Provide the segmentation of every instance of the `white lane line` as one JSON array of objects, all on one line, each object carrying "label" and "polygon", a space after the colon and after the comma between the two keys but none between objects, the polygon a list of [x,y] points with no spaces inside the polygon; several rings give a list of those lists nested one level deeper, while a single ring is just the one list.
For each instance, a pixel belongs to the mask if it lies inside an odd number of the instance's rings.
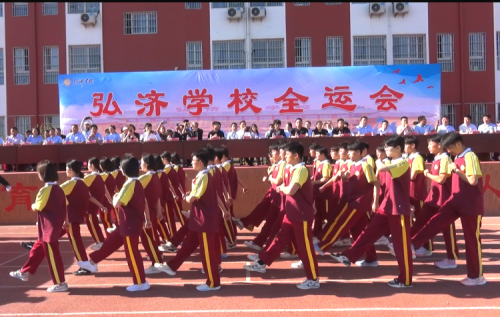
[{"label": "white lane line", "polygon": [[[251,281],[250,271],[246,270],[246,280],[244,281],[249,282]],[[245,265],[249,265],[252,263],[248,262],[245,262]]]},{"label": "white lane line", "polygon": [[371,307],[337,308],[316,308],[294,309],[232,309],[210,310],[189,310],[155,311],[119,311],[97,312],[78,312],[56,313],[1,313],[0,316],[4,317],[25,316],[58,316],[103,315],[140,315],[153,314],[157,315],[166,314],[222,314],[234,313],[238,314],[243,313],[291,313],[306,312],[310,313],[315,312],[362,312],[385,311],[449,311],[474,310],[493,311],[500,310],[500,307],[490,306],[485,306],[483,307]]},{"label": "white lane line", "polygon": [[4,265],[5,264],[9,263],[19,258],[26,256],[29,253],[24,252],[26,253],[24,253],[20,255],[5,262],[1,263],[0,262],[0,267]]}]

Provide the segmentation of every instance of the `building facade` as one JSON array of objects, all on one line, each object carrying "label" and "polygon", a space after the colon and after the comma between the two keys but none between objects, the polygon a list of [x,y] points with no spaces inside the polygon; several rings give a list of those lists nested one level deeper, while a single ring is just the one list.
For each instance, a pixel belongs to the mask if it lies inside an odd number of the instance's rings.
[{"label": "building facade", "polygon": [[[20,133],[42,123],[59,126],[59,112],[57,75],[74,73],[253,68],[346,66],[366,65],[440,63],[442,67],[442,114],[449,115],[452,125],[459,126],[464,115],[471,115],[474,123],[480,123],[485,112],[498,120],[500,105],[500,3],[405,3],[295,2],[171,3],[137,2],[125,3],[43,2],[39,3],[15,2],[0,4],[0,135],[4,137],[9,127],[18,126]],[[82,24],[83,13],[89,13],[90,21]]]}]

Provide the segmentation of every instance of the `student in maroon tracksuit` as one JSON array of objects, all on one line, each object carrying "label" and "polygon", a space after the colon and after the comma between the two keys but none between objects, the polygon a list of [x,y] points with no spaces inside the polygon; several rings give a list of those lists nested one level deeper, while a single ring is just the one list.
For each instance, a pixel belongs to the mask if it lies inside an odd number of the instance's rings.
[{"label": "student in maroon tracksuit", "polygon": [[111,161],[114,165],[114,170],[112,174],[115,179],[116,185],[116,191],[112,193],[110,192],[111,195],[113,195],[121,190],[122,187],[126,180],[125,176],[124,176],[122,171],[120,169],[120,165],[121,161],[120,157],[116,156],[116,157],[111,158]]},{"label": "student in maroon tracksuit", "polygon": [[[380,184],[379,199],[379,204],[382,202],[387,192],[386,179],[388,172],[384,171],[380,172],[377,168],[376,175]],[[384,165],[389,165],[390,161],[385,152],[385,144],[382,144],[377,147],[376,151],[377,159],[378,163]],[[375,242],[374,245],[389,245],[389,237],[390,233],[388,230],[387,233],[383,235],[380,239]]]},{"label": "student in maroon tracksuit", "polygon": [[157,217],[156,219],[153,219],[153,229],[157,232],[158,236],[162,239],[164,244],[168,242],[170,238],[169,226],[167,224],[167,215],[168,207],[167,200],[172,197],[174,191],[167,175],[165,174],[164,169],[165,166],[160,156],[156,154],[155,158],[158,178],[159,178],[161,185],[161,194],[160,198],[161,210],[161,217]]},{"label": "student in maroon tracksuit", "polygon": [[[100,175],[100,160],[94,157],[88,160],[88,169],[90,173],[84,177],[83,181],[89,188],[91,196],[97,199],[101,204],[105,204],[106,197],[105,192],[105,186],[104,181]],[[95,204],[89,204],[88,209],[86,223],[92,237],[96,243],[95,245],[91,246],[91,250],[99,250],[103,243],[104,239],[101,228],[99,224],[97,216],[100,210]],[[110,222],[105,222],[107,216],[101,219],[105,229],[112,227]]]},{"label": "student in maroon tracksuit", "polygon": [[462,225],[464,235],[466,250],[466,255],[467,277],[460,282],[465,286],[483,285],[487,283],[483,275],[482,264],[482,254],[480,230],[482,217],[484,214],[484,207],[482,173],[478,158],[474,152],[463,144],[462,135],[452,132],[442,136],[441,144],[450,154],[456,156],[455,161],[449,165],[452,171],[452,178],[451,197],[443,204],[439,210],[416,235],[413,236],[411,241],[413,246],[419,247],[432,238],[439,232],[445,230],[456,220],[460,218]]},{"label": "student in maroon tracksuit", "polygon": [[[109,158],[103,157],[100,161],[100,166],[102,171],[101,176],[105,184],[106,190],[106,199],[104,200],[104,204],[109,212],[107,213],[102,212],[103,216],[106,220],[106,221],[111,222],[111,227],[112,227],[118,223],[118,213],[113,207],[111,203],[113,195],[117,192],[116,187],[116,179],[112,174],[114,171],[114,165]],[[112,228],[110,229],[106,229],[108,234],[108,230],[113,230]]]},{"label": "student in maroon tracksuit", "polygon": [[273,243],[268,249],[260,253],[253,264],[244,266],[245,270],[258,272],[262,273],[266,272],[266,267],[272,264],[286,245],[293,240],[296,244],[297,250],[306,274],[307,278],[304,282],[296,285],[300,289],[314,289],[320,287],[318,273],[318,266],[315,253],[313,248],[312,223],[314,219],[313,199],[312,186],[308,170],[302,161],[304,149],[302,145],[296,142],[292,142],[286,148],[286,157],[287,163],[292,165],[291,172],[292,178],[276,189],[285,195],[285,208],[286,214],[283,220],[281,229]]},{"label": "student in maroon tracksuit", "polygon": [[144,219],[146,219],[146,228],[151,227],[143,186],[138,179],[140,162],[135,157],[127,156],[121,161],[121,169],[126,177],[128,178],[120,191],[113,198],[113,206],[118,210],[119,218],[118,228],[110,234],[99,250],[89,254],[89,261],[84,261],[78,262],[79,266],[94,273],[98,271],[97,264],[108,257],[116,251],[122,246],[124,246],[128,266],[131,273],[134,284],[126,288],[127,291],[144,291],[151,288],[145,278],[144,266],[141,255],[138,248],[139,238],[143,229],[144,223]]},{"label": "student in maroon tracksuit", "polygon": [[331,207],[327,198],[327,193],[319,191],[319,188],[327,182],[331,177],[332,167],[328,158],[328,151],[326,147],[322,146],[315,146],[315,152],[316,156],[313,167],[315,168],[312,176],[313,194],[316,211],[313,232],[313,236],[317,236],[321,230],[328,213]]},{"label": "student in maroon tracksuit", "polygon": [[[411,213],[409,200],[410,174],[411,173],[409,164],[402,156],[404,149],[404,138],[399,136],[392,136],[385,139],[386,153],[392,160],[390,165],[385,165],[379,162],[376,168],[381,172],[387,171],[391,177],[386,177],[388,191],[386,195],[378,208],[374,208],[378,211],[373,215],[368,225],[350,248],[342,253],[330,254],[334,259],[348,267],[355,262],[365,253],[369,250],[378,239],[388,231],[392,235],[394,247],[400,273],[398,277],[388,282],[389,287],[402,288],[412,287],[413,254],[410,244],[410,217]],[[374,207],[377,207],[378,202],[376,201]]]},{"label": "student in maroon tracksuit", "polygon": [[198,291],[211,291],[220,289],[220,280],[218,264],[220,263],[219,220],[220,215],[216,200],[215,188],[214,184],[210,184],[209,171],[207,167],[209,159],[209,153],[204,149],[193,152],[192,159],[192,166],[198,173],[193,181],[192,189],[189,195],[185,198],[186,202],[191,203],[191,208],[188,227],[189,229],[182,243],[182,247],[178,251],[173,259],[164,264],[156,264],[155,267],[173,276],[185,260],[199,247],[204,270],[207,274],[207,282],[196,287]]},{"label": "student in maroon tracksuit", "polygon": [[[65,280],[64,267],[59,249],[59,238],[63,230],[63,225],[66,219],[66,207],[67,203],[64,192],[57,184],[58,177],[57,170],[57,166],[49,161],[41,161],[37,166],[37,170],[40,180],[45,182],[45,186],[40,189],[35,202],[32,206],[32,211],[37,212],[38,224],[38,239],[31,249],[29,258],[26,264],[19,270],[10,273],[10,276],[17,278],[23,281],[27,281],[30,275],[35,274],[45,255],[54,286],[48,288],[47,292],[63,292],[68,290],[68,286]],[[43,252],[38,251],[42,248]]]}]

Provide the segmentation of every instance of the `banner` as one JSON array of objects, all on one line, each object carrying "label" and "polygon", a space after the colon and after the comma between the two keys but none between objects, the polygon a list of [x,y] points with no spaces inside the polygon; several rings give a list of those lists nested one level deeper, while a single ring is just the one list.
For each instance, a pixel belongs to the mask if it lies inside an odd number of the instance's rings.
[{"label": "banner", "polygon": [[313,128],[317,120],[330,121],[335,127],[337,118],[344,118],[352,129],[358,124],[361,116],[366,115],[372,128],[378,128],[383,120],[388,120],[394,131],[402,116],[408,116],[411,124],[420,115],[426,115],[429,124],[434,124],[440,115],[441,68],[439,64],[402,65],[290,68],[226,70],[176,71],[80,74],[59,75],[59,86],[61,126],[64,133],[69,132],[71,124],[80,124],[82,117],[91,116],[102,132],[112,123],[119,129],[130,123],[134,124],[139,133],[146,122],[156,124],[163,120],[167,128],[174,129],[176,124],[185,119],[199,122],[201,128],[207,132],[211,130],[211,121],[221,121],[223,130],[229,131],[231,122],[247,121],[247,125],[257,124],[262,136],[273,119],[281,119],[283,128],[286,122],[294,122],[298,116],[311,121]]}]

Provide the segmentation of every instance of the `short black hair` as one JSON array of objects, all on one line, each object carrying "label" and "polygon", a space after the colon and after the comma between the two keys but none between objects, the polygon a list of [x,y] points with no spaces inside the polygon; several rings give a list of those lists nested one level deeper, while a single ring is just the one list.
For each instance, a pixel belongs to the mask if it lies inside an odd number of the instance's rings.
[{"label": "short black hair", "polygon": [[113,172],[114,170],[114,165],[109,158],[105,157],[102,157],[100,161],[100,165],[101,169],[105,172]]},{"label": "short black hair", "polygon": [[344,142],[342,143],[341,143],[337,146],[339,146],[339,150],[342,149],[347,150],[348,144],[348,142]]},{"label": "short black hair", "polygon": [[359,142],[361,146],[361,151],[364,151],[366,149],[368,151],[370,146],[369,145],[367,142],[360,140]]},{"label": "short black hair", "polygon": [[41,160],[37,165],[37,171],[41,177],[44,182],[57,182],[59,178],[58,176],[57,169],[57,165],[48,160]]},{"label": "short black hair", "polygon": [[378,145],[376,149],[376,151],[385,153],[385,144],[383,143],[379,145]]},{"label": "short black hair", "polygon": [[440,118],[443,119],[444,118],[448,119],[450,118],[446,115],[444,115]]},{"label": "short black hair", "polygon": [[213,121],[212,124],[213,125],[219,125],[221,124],[217,121]]},{"label": "short black hair", "polygon": [[337,143],[335,146],[334,144],[331,148],[330,146],[330,151],[338,152],[339,150],[339,146]]},{"label": "short black hair", "polygon": [[315,149],[319,147],[319,145],[315,143],[314,143],[313,143],[309,146],[309,150],[317,150]]},{"label": "short black hair", "polygon": [[269,146],[269,150],[270,154],[273,150],[275,151],[279,150],[279,143],[274,143]]},{"label": "short black hair", "polygon": [[405,140],[402,136],[394,135],[386,138],[384,141],[385,146],[390,147],[394,147],[394,148],[399,146],[401,151],[405,150],[404,149]]},{"label": "short black hair", "polygon": [[472,120],[471,116],[469,115],[464,115],[464,118],[469,118],[467,119]]},{"label": "short black hair", "polygon": [[95,128],[97,131],[98,127],[96,124],[92,124],[91,126],[91,130],[93,128]]},{"label": "short black hair", "polygon": [[202,148],[193,152],[191,155],[192,157],[196,157],[205,167],[208,165],[209,159],[209,154],[206,148]]},{"label": "short black hair", "polygon": [[403,116],[402,115],[401,120],[406,119],[408,122],[408,117],[407,116]]},{"label": "short black hair", "polygon": [[209,144],[207,144],[207,145],[204,149],[207,151],[208,155],[208,161],[213,161],[215,157],[215,151],[213,147]]},{"label": "short black hair", "polygon": [[286,146],[292,141],[287,140],[282,141],[281,144],[280,142],[278,147],[281,151],[282,149],[285,150]]},{"label": "short black hair", "polygon": [[295,121],[299,120],[302,121],[302,118],[297,118]]},{"label": "short black hair", "polygon": [[141,159],[145,162],[147,170],[155,171],[157,170],[156,161],[153,155],[148,153],[144,153]]},{"label": "short black hair", "polygon": [[223,150],[221,148],[218,148],[214,149],[215,158],[216,156],[220,162],[221,161],[223,157]]},{"label": "short black hair", "polygon": [[387,120],[383,120],[382,123],[387,123],[389,126],[389,122]]},{"label": "short black hair", "polygon": [[115,156],[110,159],[113,164],[114,164],[115,168],[115,170],[120,168],[121,158],[119,156]]},{"label": "short black hair", "polygon": [[170,152],[166,151],[164,151],[160,156],[162,160],[164,159],[168,161],[169,162],[171,162],[171,156]]},{"label": "short black hair", "polygon": [[40,129],[37,127],[32,128],[37,131],[37,134],[40,134]]},{"label": "short black hair", "polygon": [[364,119],[368,120],[368,117],[367,116],[363,116],[359,119],[361,120]]},{"label": "short black hair", "polygon": [[316,150],[317,154],[319,152],[321,154],[326,155],[324,156],[328,157],[328,149],[324,146],[319,146]]},{"label": "short black hair", "polygon": [[303,158],[304,150],[304,149],[303,145],[297,142],[291,142],[286,146],[285,151],[289,152],[293,154],[297,154],[301,160]]},{"label": "short black hair", "polygon": [[276,118],[273,122],[273,124],[276,124],[281,125],[281,120],[277,119]]},{"label": "short black hair", "polygon": [[102,172],[102,170],[100,166],[100,160],[96,157],[91,157],[88,162],[90,166],[91,164],[97,171]]},{"label": "short black hair", "polygon": [[349,143],[347,147],[347,150],[350,151],[359,151],[360,153],[361,154],[364,148],[362,142],[356,141],[355,142]]},{"label": "short black hair", "polygon": [[148,122],[148,123],[145,124],[144,127],[152,127],[152,124]]},{"label": "short black hair", "polygon": [[486,117],[490,119],[491,119],[491,115],[487,114],[483,115],[483,118]]},{"label": "short black hair", "polygon": [[436,135],[431,135],[427,140],[428,144],[430,142],[438,143],[442,143],[441,142],[443,135],[442,135],[434,134]]},{"label": "short black hair", "polygon": [[340,122],[344,122],[344,119],[343,118],[339,118],[338,120],[337,118],[337,123]]},{"label": "short black hair", "polygon": [[181,163],[180,160],[180,156],[177,152],[173,152],[172,154],[171,152],[171,161],[173,164],[178,165]]},{"label": "short black hair", "polygon": [[223,154],[226,158],[229,158],[229,152],[228,148],[224,145],[222,145],[220,149],[222,150]]},{"label": "short black hair", "polygon": [[66,163],[66,167],[69,168],[75,172],[78,176],[78,177],[83,178],[84,176],[82,172],[81,172],[83,165],[82,161],[74,160],[75,159],[71,160]]},{"label": "short black hair", "polygon": [[121,168],[125,176],[126,176],[130,178],[135,178],[139,176],[139,169],[140,163],[137,158],[133,157],[125,157],[121,163]]},{"label": "short black hair", "polygon": [[417,146],[418,148],[419,142],[418,138],[416,138],[416,137],[412,135],[410,136],[406,136],[404,139],[404,143],[407,144],[411,144],[409,145],[414,144],[416,148]]},{"label": "short black hair", "polygon": [[163,163],[163,162],[160,155],[156,155],[154,156],[155,158],[156,166],[157,170],[163,170],[165,166]]},{"label": "short black hair", "polygon": [[442,147],[446,147],[445,148],[451,145],[454,145],[459,142],[463,144],[463,139],[461,135],[457,133],[453,132],[448,132],[450,133],[447,133],[442,136],[441,143]]},{"label": "short black hair", "polygon": [[425,119],[426,119],[426,117],[422,115],[420,116],[418,116],[417,121],[419,122]]}]

